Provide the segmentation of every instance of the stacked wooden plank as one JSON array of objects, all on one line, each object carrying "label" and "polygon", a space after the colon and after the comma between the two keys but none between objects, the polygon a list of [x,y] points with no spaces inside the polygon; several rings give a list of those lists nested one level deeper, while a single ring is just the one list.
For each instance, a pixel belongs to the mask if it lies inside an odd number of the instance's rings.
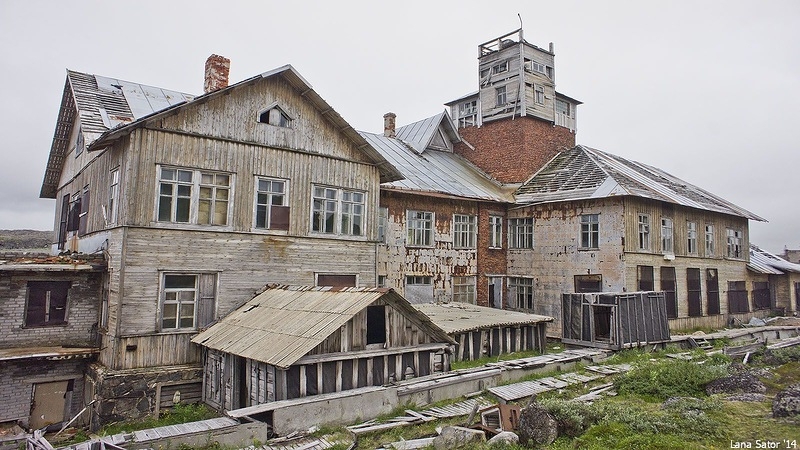
[{"label": "stacked wooden plank", "polygon": [[378,431],[382,431],[393,428],[417,424],[437,419],[456,417],[470,414],[477,404],[479,409],[493,404],[488,400],[482,397],[477,397],[450,405],[435,407],[419,412],[408,410],[405,411],[406,415],[392,418],[383,423],[378,423],[374,420],[347,427],[348,430],[357,435]]},{"label": "stacked wooden plank", "polygon": [[560,375],[556,377],[546,377],[541,379],[494,387],[488,389],[491,393],[506,402],[517,400],[550,391],[564,388],[573,385],[587,382],[601,378],[601,377],[623,372],[630,370],[631,366],[626,364],[618,365],[589,366],[585,369],[599,375],[585,375],[574,373],[568,373]]}]

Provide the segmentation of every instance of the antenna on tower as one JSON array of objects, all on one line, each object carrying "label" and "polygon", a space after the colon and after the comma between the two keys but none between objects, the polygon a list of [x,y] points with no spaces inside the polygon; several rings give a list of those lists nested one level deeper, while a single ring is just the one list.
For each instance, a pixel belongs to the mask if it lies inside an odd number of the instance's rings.
[{"label": "antenna on tower", "polygon": [[520,22],[519,39],[521,41],[523,41],[523,23],[520,12],[519,14],[518,12],[518,17]]}]

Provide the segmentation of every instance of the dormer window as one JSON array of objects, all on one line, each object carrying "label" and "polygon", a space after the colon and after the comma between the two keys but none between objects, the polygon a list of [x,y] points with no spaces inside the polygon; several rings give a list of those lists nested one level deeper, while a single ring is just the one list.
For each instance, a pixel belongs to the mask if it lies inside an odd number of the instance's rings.
[{"label": "dormer window", "polygon": [[291,128],[292,117],[277,105],[273,105],[259,113],[258,120],[261,123],[287,128]]}]

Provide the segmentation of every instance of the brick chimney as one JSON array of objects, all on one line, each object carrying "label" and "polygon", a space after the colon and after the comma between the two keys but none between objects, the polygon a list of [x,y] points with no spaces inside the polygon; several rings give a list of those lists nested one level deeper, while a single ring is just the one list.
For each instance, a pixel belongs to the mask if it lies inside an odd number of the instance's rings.
[{"label": "brick chimney", "polygon": [[384,115],[384,136],[392,138],[396,137],[396,124],[395,126],[396,113],[389,112]]},{"label": "brick chimney", "polygon": [[207,60],[205,66],[204,91],[206,93],[212,92],[227,87],[230,67],[230,59],[212,53]]}]

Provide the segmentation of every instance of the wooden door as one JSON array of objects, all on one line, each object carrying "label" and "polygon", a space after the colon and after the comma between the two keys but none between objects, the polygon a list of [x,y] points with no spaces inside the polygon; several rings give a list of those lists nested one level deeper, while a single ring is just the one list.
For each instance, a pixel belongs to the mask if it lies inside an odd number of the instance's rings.
[{"label": "wooden door", "polygon": [[502,277],[489,277],[488,282],[489,284],[488,289],[489,297],[488,302],[489,306],[499,309],[503,309],[502,300]]},{"label": "wooden door", "polygon": [[62,381],[42,383],[35,383],[33,386],[33,401],[31,407],[31,413],[29,425],[31,429],[39,429],[49,425],[62,422],[65,418],[64,415],[67,402],[68,393],[71,395],[70,380]]}]

